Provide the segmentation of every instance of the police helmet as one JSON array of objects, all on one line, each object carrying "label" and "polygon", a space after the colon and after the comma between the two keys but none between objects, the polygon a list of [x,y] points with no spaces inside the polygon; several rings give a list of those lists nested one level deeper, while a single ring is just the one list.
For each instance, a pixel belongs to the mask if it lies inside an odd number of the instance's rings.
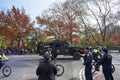
[{"label": "police helmet", "polygon": [[103,52],[108,53],[108,49],[107,48],[103,48],[102,50]]},{"label": "police helmet", "polygon": [[90,50],[90,47],[86,46],[88,47],[85,47],[85,49]]}]

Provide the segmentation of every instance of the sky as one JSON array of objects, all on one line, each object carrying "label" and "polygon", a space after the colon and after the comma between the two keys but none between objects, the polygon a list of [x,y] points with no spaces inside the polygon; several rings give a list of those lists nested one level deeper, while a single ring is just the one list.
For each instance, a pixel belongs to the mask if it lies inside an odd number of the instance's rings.
[{"label": "sky", "polygon": [[35,17],[40,15],[43,11],[44,10],[49,9],[47,8],[51,7],[54,2],[63,2],[66,0],[0,0],[0,11],[7,11],[7,10],[12,8],[12,6],[15,6],[17,8],[22,9],[22,6],[24,8],[27,15],[29,15],[32,21],[35,20]]}]

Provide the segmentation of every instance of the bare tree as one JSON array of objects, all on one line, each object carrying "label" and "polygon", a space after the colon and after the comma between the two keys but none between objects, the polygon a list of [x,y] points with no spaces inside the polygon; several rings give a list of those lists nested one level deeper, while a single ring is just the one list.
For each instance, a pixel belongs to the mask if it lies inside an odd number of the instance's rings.
[{"label": "bare tree", "polygon": [[[100,45],[104,45],[108,39],[107,38],[108,27],[111,23],[115,25],[116,23],[117,21],[118,23],[118,19],[114,17],[114,19],[112,18],[110,17],[113,16],[113,10],[114,10],[116,5],[114,5],[114,0],[86,0],[86,10],[87,14],[84,18],[83,15],[81,19],[84,25],[88,31],[92,36],[93,38],[96,42],[97,43]],[[101,35],[96,34],[98,35],[97,38],[89,28],[91,26],[97,29],[99,34]],[[116,12],[118,12],[117,10]],[[116,14],[115,16],[117,16]],[[114,20],[114,23],[113,21]]]}]

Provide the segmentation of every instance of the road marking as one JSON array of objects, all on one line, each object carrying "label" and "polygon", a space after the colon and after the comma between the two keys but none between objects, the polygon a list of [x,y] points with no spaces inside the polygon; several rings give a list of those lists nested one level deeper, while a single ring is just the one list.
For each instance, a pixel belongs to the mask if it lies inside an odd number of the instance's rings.
[{"label": "road marking", "polygon": [[82,68],[79,73],[79,76],[80,80],[85,80],[84,72],[84,68]]},{"label": "road marking", "polygon": [[80,80],[82,80],[82,72],[83,68],[82,68],[79,73],[79,76]]},{"label": "road marking", "polygon": [[22,77],[22,79],[26,79],[28,77],[32,76],[34,74],[24,74]]},{"label": "road marking", "polygon": [[101,72],[97,72],[99,73],[95,73],[97,74],[93,76],[93,79],[102,80],[104,80],[104,77],[102,73]]},{"label": "road marking", "polygon": [[84,76],[85,71],[84,69],[82,74],[83,74],[82,78],[83,76],[83,80],[85,80],[85,74]]},{"label": "road marking", "polygon": [[32,78],[36,78],[36,76],[31,73],[27,74],[27,73],[23,75],[22,78],[24,80],[26,80],[28,77],[28,79]]}]

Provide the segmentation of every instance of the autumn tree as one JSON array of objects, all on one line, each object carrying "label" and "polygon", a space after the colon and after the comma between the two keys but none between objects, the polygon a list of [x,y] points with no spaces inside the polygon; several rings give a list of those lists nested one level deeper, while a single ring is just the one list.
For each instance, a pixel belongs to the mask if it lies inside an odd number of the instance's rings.
[{"label": "autumn tree", "polygon": [[118,46],[120,46],[120,34],[114,34],[116,35],[112,35],[110,39],[110,43],[111,42],[117,45]]},{"label": "autumn tree", "polygon": [[[1,44],[0,42],[0,47],[6,48],[8,46],[4,47],[2,44],[2,43],[6,43],[5,37],[6,38],[9,34],[9,28],[7,27],[8,25],[7,19],[5,14],[2,10],[0,13],[0,33],[1,41],[0,39]],[[3,40],[4,40],[4,41],[3,42]]]},{"label": "autumn tree", "polygon": [[[80,37],[83,37],[85,40],[85,45],[90,45],[93,43],[96,45],[102,45],[102,46],[106,44],[107,41],[108,43],[112,35],[114,35],[114,33],[113,32],[117,30],[115,29],[118,29],[117,25],[119,25],[120,14],[118,13],[120,12],[118,9],[119,4],[115,4],[118,2],[114,0],[67,0],[63,3],[59,2],[58,3],[54,3],[52,7],[47,10],[43,12],[43,15],[39,16],[36,18],[38,23],[41,27],[45,29],[44,32],[48,34],[46,35],[50,35],[55,36],[56,39],[64,39],[72,43],[73,45],[74,41],[75,40],[80,41]],[[94,42],[91,42],[92,41]]]},{"label": "autumn tree", "polygon": [[55,36],[56,39],[66,40],[70,42],[72,44],[74,44],[74,41],[77,41],[77,43],[80,39],[81,30],[80,29],[80,22],[79,24],[77,18],[76,13],[73,8],[75,5],[76,4],[72,4],[71,1],[72,0],[68,1],[70,0],[66,1],[65,3],[58,2],[60,3],[54,3],[53,7],[48,10],[42,13],[44,14],[42,16],[38,16],[37,18],[38,24],[44,26],[41,24],[45,24],[46,26],[46,30],[45,32],[50,34],[48,35],[52,35]]},{"label": "autumn tree", "polygon": [[6,39],[6,40],[10,41],[10,46],[12,46],[15,40],[15,43],[17,40],[17,46],[20,47],[20,45],[26,37],[27,35],[28,37],[28,35],[31,31],[32,29],[33,31],[33,23],[30,22],[30,20],[29,16],[25,14],[25,10],[24,9],[20,10],[21,9],[16,8],[13,6],[11,10],[8,10],[5,14],[4,12],[4,17],[2,21],[7,24],[3,24],[5,27],[1,30],[5,30],[7,27],[7,31],[4,32],[8,35],[4,35]]},{"label": "autumn tree", "polygon": [[43,18],[39,17],[36,18],[38,22],[38,23],[40,26],[41,28],[43,25],[44,29],[43,31],[41,30],[43,32],[44,36],[47,36],[45,37],[50,36],[54,36],[56,40],[57,39],[61,39],[61,36],[60,36],[62,32],[60,32],[62,28],[60,28],[64,25],[62,21],[56,20],[52,20],[51,17],[50,19],[48,15],[46,15],[48,17],[45,17],[45,16],[44,14]]},{"label": "autumn tree", "polygon": [[0,13],[0,31],[1,29],[0,34],[1,36],[5,36],[7,34],[4,32],[7,32],[8,28],[6,27],[8,23],[6,21],[6,17],[4,12],[2,10]]}]

